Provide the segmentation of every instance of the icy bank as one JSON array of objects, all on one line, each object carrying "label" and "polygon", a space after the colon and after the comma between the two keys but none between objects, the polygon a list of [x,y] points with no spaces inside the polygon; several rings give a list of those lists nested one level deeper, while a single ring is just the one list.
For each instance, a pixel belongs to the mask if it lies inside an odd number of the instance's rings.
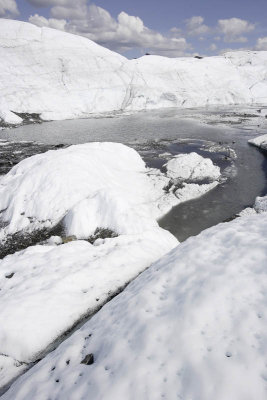
[{"label": "icy bank", "polygon": [[[231,223],[221,224],[206,231],[180,245],[142,274],[121,294],[109,303],[95,316],[51,354],[17,381],[2,398],[6,400],[23,400],[27,398],[42,400],[80,399],[89,397],[107,400],[117,398],[138,399],[152,399],[159,398],[176,399],[221,400],[230,399],[241,400],[245,398],[265,400],[267,389],[266,384],[267,374],[265,350],[267,343],[266,322],[267,248],[267,214],[262,214],[237,219]],[[94,355],[94,362],[91,366],[81,363],[89,353]]]},{"label": "icy bank", "polygon": [[173,59],[157,56],[145,56],[135,60],[128,60],[120,55],[106,49],[85,38],[48,28],[40,28],[25,22],[1,19],[0,32],[0,83],[1,89],[0,118],[7,123],[18,124],[22,119],[13,113],[38,113],[44,119],[63,119],[87,116],[91,113],[149,109],[164,107],[192,107],[216,104],[234,104],[267,103],[267,82],[266,78],[267,64],[267,52],[252,52],[248,51],[229,53],[222,56],[197,59],[188,57]]}]

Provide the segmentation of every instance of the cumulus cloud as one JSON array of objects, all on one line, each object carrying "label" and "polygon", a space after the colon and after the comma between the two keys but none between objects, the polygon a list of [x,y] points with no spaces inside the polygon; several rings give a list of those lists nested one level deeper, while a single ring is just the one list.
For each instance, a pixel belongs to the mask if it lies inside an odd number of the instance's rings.
[{"label": "cumulus cloud", "polygon": [[14,0],[0,0],[0,17],[14,17],[18,15],[19,13],[16,1]]},{"label": "cumulus cloud", "polygon": [[257,41],[256,46],[256,50],[266,50],[267,52],[267,37],[261,37],[263,38],[258,38]]},{"label": "cumulus cloud", "polygon": [[34,15],[29,17],[29,22],[35,24],[36,26],[43,27],[49,27],[54,29],[63,30],[64,32],[66,24],[67,23],[66,20],[53,19],[53,18],[48,19],[42,16],[40,16],[37,14]]},{"label": "cumulus cloud", "polygon": [[[93,4],[87,5],[85,0],[78,0],[74,2],[65,1],[65,5],[59,5],[60,0],[56,2],[55,0],[56,5],[51,9],[51,14],[52,18],[48,19],[35,15],[30,18],[30,22],[40,26],[47,26],[54,27],[58,24],[60,28],[72,33],[82,35],[100,44],[113,50],[123,52],[135,48],[142,49],[143,52],[147,51],[153,53],[171,56],[176,56],[183,55],[185,51],[189,46],[185,38],[169,37],[154,31],[145,26],[142,20],[136,16],[130,16],[125,12],[121,12],[116,19],[112,17],[108,11]],[[46,0],[29,0],[36,2],[44,4]]]},{"label": "cumulus cloud", "polygon": [[209,50],[213,51],[217,50],[217,45],[214,43],[213,43],[209,46]]},{"label": "cumulus cloud", "polygon": [[26,1],[36,7],[42,7],[59,6],[66,6],[71,5],[72,2],[73,4],[73,0],[26,0]]},{"label": "cumulus cloud", "polygon": [[201,16],[194,16],[184,22],[186,22],[186,30],[188,35],[190,36],[194,36],[203,35],[209,32],[210,30],[210,28],[206,25],[202,22],[204,22],[204,18]]},{"label": "cumulus cloud", "polygon": [[245,20],[244,20],[237,18],[231,18],[229,19],[224,19],[218,20],[218,24],[217,28],[224,36],[224,41],[227,42],[246,42],[247,40],[246,36],[243,35],[246,34],[254,30],[255,28],[255,24],[253,24]]}]

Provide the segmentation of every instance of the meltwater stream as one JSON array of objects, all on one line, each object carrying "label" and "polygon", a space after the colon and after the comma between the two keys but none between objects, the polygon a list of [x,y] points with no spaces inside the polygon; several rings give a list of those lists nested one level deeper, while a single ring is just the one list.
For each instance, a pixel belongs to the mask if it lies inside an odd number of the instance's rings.
[{"label": "meltwater stream", "polygon": [[[247,144],[247,140],[261,133],[258,125],[253,123],[253,116],[257,116],[256,107],[250,107],[250,119],[247,118],[241,107],[234,109],[233,108],[181,110],[173,109],[142,112],[131,115],[117,115],[106,117],[65,121],[49,122],[0,131],[0,139],[17,142],[2,146],[2,152],[9,161],[8,169],[22,158],[50,148],[57,148],[66,145],[97,141],[110,141],[124,143],[136,149],[141,155],[149,167],[163,168],[164,163],[173,155],[195,151],[205,157],[211,158],[224,172],[229,177],[226,181],[202,197],[176,206],[165,216],[159,222],[160,226],[172,232],[180,241],[218,223],[232,218],[244,208],[253,205],[256,196],[267,194],[266,178],[267,174],[267,158],[257,149]],[[1,161],[2,173],[6,172],[2,154]],[[33,141],[33,144],[19,143],[23,141]],[[235,151],[236,158],[232,159]],[[212,116],[212,124],[209,122]]]}]

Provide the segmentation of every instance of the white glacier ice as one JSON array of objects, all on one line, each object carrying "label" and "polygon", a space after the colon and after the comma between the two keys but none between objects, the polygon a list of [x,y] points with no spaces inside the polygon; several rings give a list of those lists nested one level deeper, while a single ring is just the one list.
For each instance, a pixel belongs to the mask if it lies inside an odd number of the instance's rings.
[{"label": "white glacier ice", "polygon": [[199,59],[190,57],[173,59],[157,56],[145,56],[135,60],[128,60],[122,56],[98,45],[88,39],[49,28],[40,28],[25,22],[1,19],[0,30],[0,83],[1,89],[0,118],[9,123],[19,124],[20,120],[14,113],[39,113],[44,120],[51,120],[83,117],[93,113],[120,111],[129,111],[167,107],[191,107],[212,105],[267,103],[267,52],[244,51],[228,53],[224,55]]}]

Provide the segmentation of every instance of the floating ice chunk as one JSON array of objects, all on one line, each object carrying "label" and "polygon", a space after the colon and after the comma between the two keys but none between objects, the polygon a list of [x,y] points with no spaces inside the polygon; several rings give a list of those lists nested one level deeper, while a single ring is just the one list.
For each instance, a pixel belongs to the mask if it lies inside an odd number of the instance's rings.
[{"label": "floating ice chunk", "polygon": [[184,183],[183,186],[175,191],[175,196],[181,201],[179,202],[184,202],[201,196],[217,186],[219,184],[217,180],[208,184],[200,184],[202,185],[196,184],[190,184]]},{"label": "floating ice chunk", "polygon": [[194,182],[206,180],[215,181],[220,177],[220,168],[214,165],[211,159],[203,157],[194,152],[189,154],[180,154],[175,157],[166,163],[166,167],[167,171],[167,176],[175,180],[181,181]]},{"label": "floating ice chunk", "polygon": [[248,141],[251,144],[264,150],[267,150],[267,134],[263,135],[262,135]]}]

